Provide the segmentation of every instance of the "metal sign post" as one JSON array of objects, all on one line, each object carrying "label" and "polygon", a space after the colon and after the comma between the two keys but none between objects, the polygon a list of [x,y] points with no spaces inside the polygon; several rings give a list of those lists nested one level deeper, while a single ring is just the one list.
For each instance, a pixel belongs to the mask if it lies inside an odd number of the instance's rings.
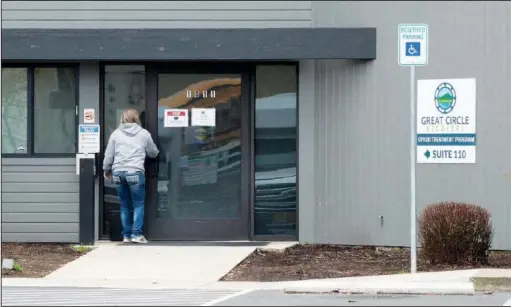
[{"label": "metal sign post", "polygon": [[410,233],[411,237],[410,252],[411,267],[410,268],[411,273],[417,273],[417,224],[416,201],[416,152],[415,148],[416,144],[416,116],[415,85],[416,81],[415,74],[415,66],[426,66],[428,62],[428,26],[424,24],[400,24],[398,27],[398,61],[400,66],[410,66],[410,214]]},{"label": "metal sign post", "polygon": [[411,273],[416,273],[417,269],[417,230],[416,197],[416,154],[415,150],[416,138],[415,120],[416,116],[415,93],[415,66],[410,66],[410,105],[411,103],[410,112],[410,132],[411,137],[410,142],[410,192],[411,232],[411,240],[410,253],[411,267],[410,269]]},{"label": "metal sign post", "polygon": [[[0,216],[0,242],[3,242],[2,237],[2,231],[1,214]],[[0,125],[0,142],[1,144],[2,134],[2,130],[1,126],[3,125]],[[2,201],[0,197],[0,212],[4,212],[2,210]],[[1,34],[1,30],[0,33],[0,59],[1,57]],[[0,119],[2,115],[1,101],[0,99]],[[1,189],[2,184],[0,179],[0,194],[1,196],[2,187]],[[1,163],[0,164],[0,175],[2,172],[2,168]],[[0,25],[2,21],[1,13],[0,16]],[[2,69],[2,65],[0,60],[0,70]],[[0,0],[0,8],[2,4],[2,0]],[[1,83],[1,72],[0,74],[0,85]],[[0,87],[0,98],[1,96],[1,85]],[[0,150],[0,162],[1,162],[1,152]]]}]

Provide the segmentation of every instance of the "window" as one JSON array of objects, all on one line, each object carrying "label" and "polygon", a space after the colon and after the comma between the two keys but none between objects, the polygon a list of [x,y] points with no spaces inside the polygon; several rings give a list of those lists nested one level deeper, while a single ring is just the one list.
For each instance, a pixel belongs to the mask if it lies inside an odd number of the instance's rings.
[{"label": "window", "polygon": [[295,65],[265,65],[257,67],[256,72],[255,128],[255,168],[254,235],[269,235],[296,236],[297,227],[296,226],[297,192],[296,188],[297,144],[296,110],[297,106],[297,70]]},{"label": "window", "polygon": [[77,120],[76,116],[77,96],[77,73],[75,68],[71,67],[30,67],[2,68],[2,153],[7,154],[74,154],[76,150],[76,140]]},{"label": "window", "polygon": [[3,68],[2,71],[2,133],[2,153],[25,153],[28,146],[28,117],[27,106],[28,87],[27,68]]}]

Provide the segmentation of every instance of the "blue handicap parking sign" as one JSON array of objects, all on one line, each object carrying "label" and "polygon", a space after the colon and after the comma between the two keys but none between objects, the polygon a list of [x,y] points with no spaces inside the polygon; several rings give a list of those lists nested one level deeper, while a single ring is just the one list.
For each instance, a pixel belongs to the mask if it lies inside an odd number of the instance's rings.
[{"label": "blue handicap parking sign", "polygon": [[406,56],[420,56],[421,54],[421,43],[419,42],[406,42],[405,46],[406,50]]}]

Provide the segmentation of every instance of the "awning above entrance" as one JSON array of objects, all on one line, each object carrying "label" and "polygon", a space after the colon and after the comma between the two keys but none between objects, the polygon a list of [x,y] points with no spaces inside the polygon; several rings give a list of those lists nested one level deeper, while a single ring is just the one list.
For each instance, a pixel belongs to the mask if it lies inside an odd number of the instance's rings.
[{"label": "awning above entrance", "polygon": [[105,29],[2,29],[2,60],[116,60],[289,60],[312,59],[349,59],[372,60],[376,58],[376,28],[272,28],[270,29]]}]

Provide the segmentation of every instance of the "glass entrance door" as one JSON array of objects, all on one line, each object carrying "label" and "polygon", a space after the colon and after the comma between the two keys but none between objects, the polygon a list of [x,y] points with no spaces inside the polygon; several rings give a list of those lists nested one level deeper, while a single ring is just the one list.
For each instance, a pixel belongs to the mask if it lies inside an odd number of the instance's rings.
[{"label": "glass entrance door", "polygon": [[[153,124],[147,125],[160,149],[158,161],[153,161],[148,172],[148,213],[146,225],[149,239],[154,240],[224,240],[247,239],[249,230],[248,213],[248,202],[243,204],[243,186],[248,170],[243,167],[242,158],[246,153],[247,144],[251,140],[242,138],[248,126],[248,97],[242,89],[242,74],[158,73],[153,78],[156,85],[154,99],[147,99],[148,118]],[[191,119],[196,116],[197,121]]]}]

